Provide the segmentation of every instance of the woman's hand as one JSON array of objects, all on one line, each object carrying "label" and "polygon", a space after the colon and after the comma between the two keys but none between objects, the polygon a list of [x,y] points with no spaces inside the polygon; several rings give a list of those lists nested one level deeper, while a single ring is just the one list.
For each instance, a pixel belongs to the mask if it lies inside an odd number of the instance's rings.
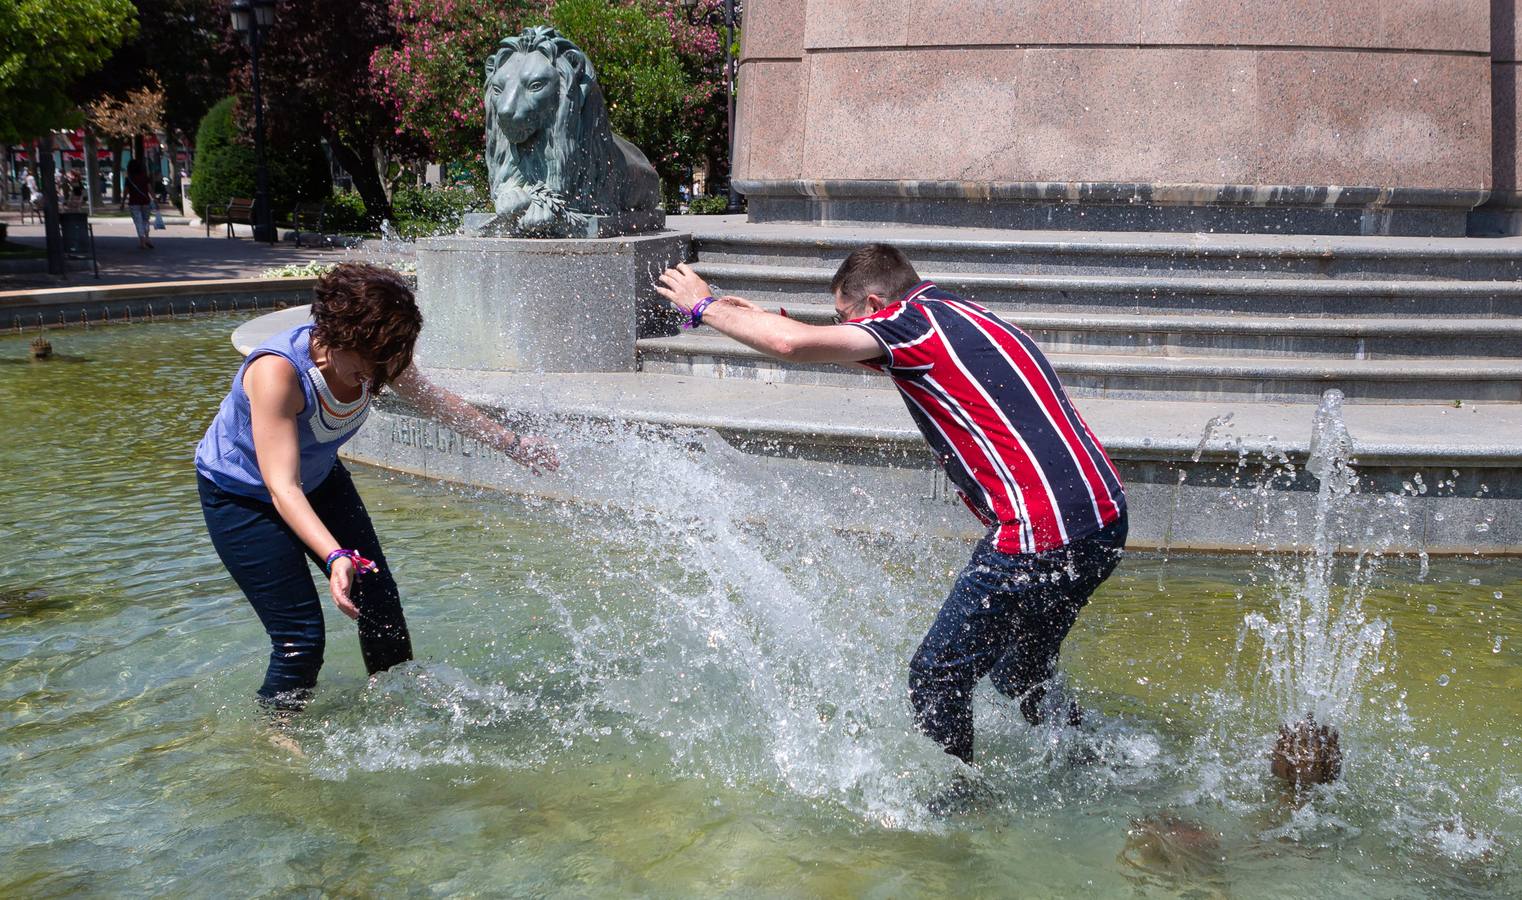
[{"label": "woman's hand", "polygon": [[354,564],[348,557],[339,557],[332,562],[329,578],[330,592],[336,607],[352,620],[358,620],[359,612],[349,595],[354,576]]},{"label": "woman's hand", "polygon": [[534,436],[517,436],[515,441],[510,441],[511,449],[506,451],[513,460],[526,467],[536,475],[557,471],[560,465],[555,445],[545,438]]}]

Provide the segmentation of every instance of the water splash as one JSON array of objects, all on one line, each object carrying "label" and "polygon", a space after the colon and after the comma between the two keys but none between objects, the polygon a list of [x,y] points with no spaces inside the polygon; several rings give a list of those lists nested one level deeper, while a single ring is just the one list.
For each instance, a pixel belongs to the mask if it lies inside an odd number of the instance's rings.
[{"label": "water splash", "polygon": [[639,653],[639,665],[603,685],[601,701],[667,740],[681,765],[736,781],[772,780],[798,796],[839,800],[875,821],[903,820],[931,773],[950,770],[950,759],[912,729],[905,694],[906,666],[919,630],[909,620],[927,612],[934,598],[900,593],[882,564],[892,540],[838,535],[819,523],[828,520],[807,496],[767,493],[728,474],[755,464],[712,432],[681,432],[617,424],[585,427],[569,440],[579,478],[597,482],[608,516],[592,522],[567,509],[568,523],[587,538],[608,544],[601,577],[632,585],[647,596],[656,621],[638,642],[630,642],[624,628],[597,630],[609,620],[590,611],[565,613],[565,627],[577,632],[584,657],[607,660]]},{"label": "water splash", "polygon": [[1251,635],[1263,645],[1255,690],[1281,722],[1294,722],[1309,713],[1320,722],[1343,728],[1358,719],[1362,681],[1376,665],[1390,629],[1385,621],[1366,617],[1363,606],[1376,569],[1373,556],[1356,556],[1339,584],[1339,539],[1354,511],[1349,508],[1349,498],[1354,496],[1359,478],[1351,462],[1353,443],[1342,418],[1342,392],[1330,389],[1323,397],[1314,421],[1307,469],[1318,482],[1310,552],[1275,571],[1272,580],[1277,615],[1254,612],[1247,616],[1237,645],[1240,653]]}]

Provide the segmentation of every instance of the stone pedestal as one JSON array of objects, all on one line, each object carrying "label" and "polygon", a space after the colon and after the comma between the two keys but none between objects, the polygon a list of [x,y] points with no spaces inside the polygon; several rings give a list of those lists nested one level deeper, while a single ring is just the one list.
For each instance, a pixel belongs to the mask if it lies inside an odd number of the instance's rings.
[{"label": "stone pedestal", "polygon": [[[639,234],[645,235],[660,233],[665,227],[665,210],[658,209],[623,211],[608,215],[590,215],[585,217],[585,232],[571,235],[580,238],[603,238]],[[463,218],[462,229],[467,235],[488,237],[511,236],[512,227],[499,224],[497,215],[489,213],[468,213]]]},{"label": "stone pedestal", "polygon": [[652,288],[656,277],[667,267],[689,257],[689,234],[665,232],[653,235],[597,239],[539,239],[459,237],[425,239],[417,242],[417,298],[426,322],[417,347],[419,359],[428,367],[493,371],[588,372],[634,371],[639,324],[665,305]]},{"label": "stone pedestal", "polygon": [[754,221],[951,225],[1024,229],[1216,231],[1352,234],[1463,235],[1467,213],[1498,188],[1516,193],[1516,108],[1512,60],[1519,58],[1513,0],[1331,0],[1313,4],[1209,0],[1023,0],[757,0],[747,3],[739,79],[733,176]]}]

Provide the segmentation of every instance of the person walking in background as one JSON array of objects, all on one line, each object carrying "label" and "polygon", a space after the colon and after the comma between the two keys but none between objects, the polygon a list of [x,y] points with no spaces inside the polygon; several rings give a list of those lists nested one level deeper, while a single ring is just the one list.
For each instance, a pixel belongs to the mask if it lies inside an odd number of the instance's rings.
[{"label": "person walking in background", "polygon": [[25,221],[27,212],[31,213],[34,219],[39,217],[43,203],[34,172],[29,167],[25,172],[22,184],[22,200],[23,222]]},{"label": "person walking in background", "polygon": [[128,163],[125,184],[125,190],[127,205],[137,233],[140,249],[153,249],[154,245],[148,238],[151,221],[151,215],[153,203],[151,182],[142,159],[134,158]]},{"label": "person walking in background", "polygon": [[70,211],[78,211],[84,208],[85,204],[84,185],[81,175],[77,169],[71,169],[68,173],[65,180],[65,208]]}]

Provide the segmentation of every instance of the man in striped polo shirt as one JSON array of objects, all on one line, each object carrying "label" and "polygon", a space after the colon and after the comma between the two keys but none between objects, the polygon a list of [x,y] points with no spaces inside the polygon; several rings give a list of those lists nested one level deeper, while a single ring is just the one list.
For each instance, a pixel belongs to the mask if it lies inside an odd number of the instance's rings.
[{"label": "man in striped polo shirt", "polygon": [[[988,528],[910,664],[910,695],[918,727],[955,756],[973,762],[972,688],[986,674],[999,691],[1017,701],[1028,721],[1041,722],[1047,683],[1055,674],[1060,645],[1089,596],[1113,571],[1123,552],[1127,526],[1125,499],[1118,473],[1064,391],[1048,360],[1030,337],[985,308],[921,280],[906,256],[887,244],[870,244],[849,255],[832,280],[837,325],[815,326],[764,311],[739,297],[712,298],[707,284],[685,264],[664,273],[658,290],[696,324],[705,324],[764,353],[788,361],[858,363],[892,377],[916,423],[963,500]],[[1076,704],[1062,711],[1072,725],[1080,720]]]}]

